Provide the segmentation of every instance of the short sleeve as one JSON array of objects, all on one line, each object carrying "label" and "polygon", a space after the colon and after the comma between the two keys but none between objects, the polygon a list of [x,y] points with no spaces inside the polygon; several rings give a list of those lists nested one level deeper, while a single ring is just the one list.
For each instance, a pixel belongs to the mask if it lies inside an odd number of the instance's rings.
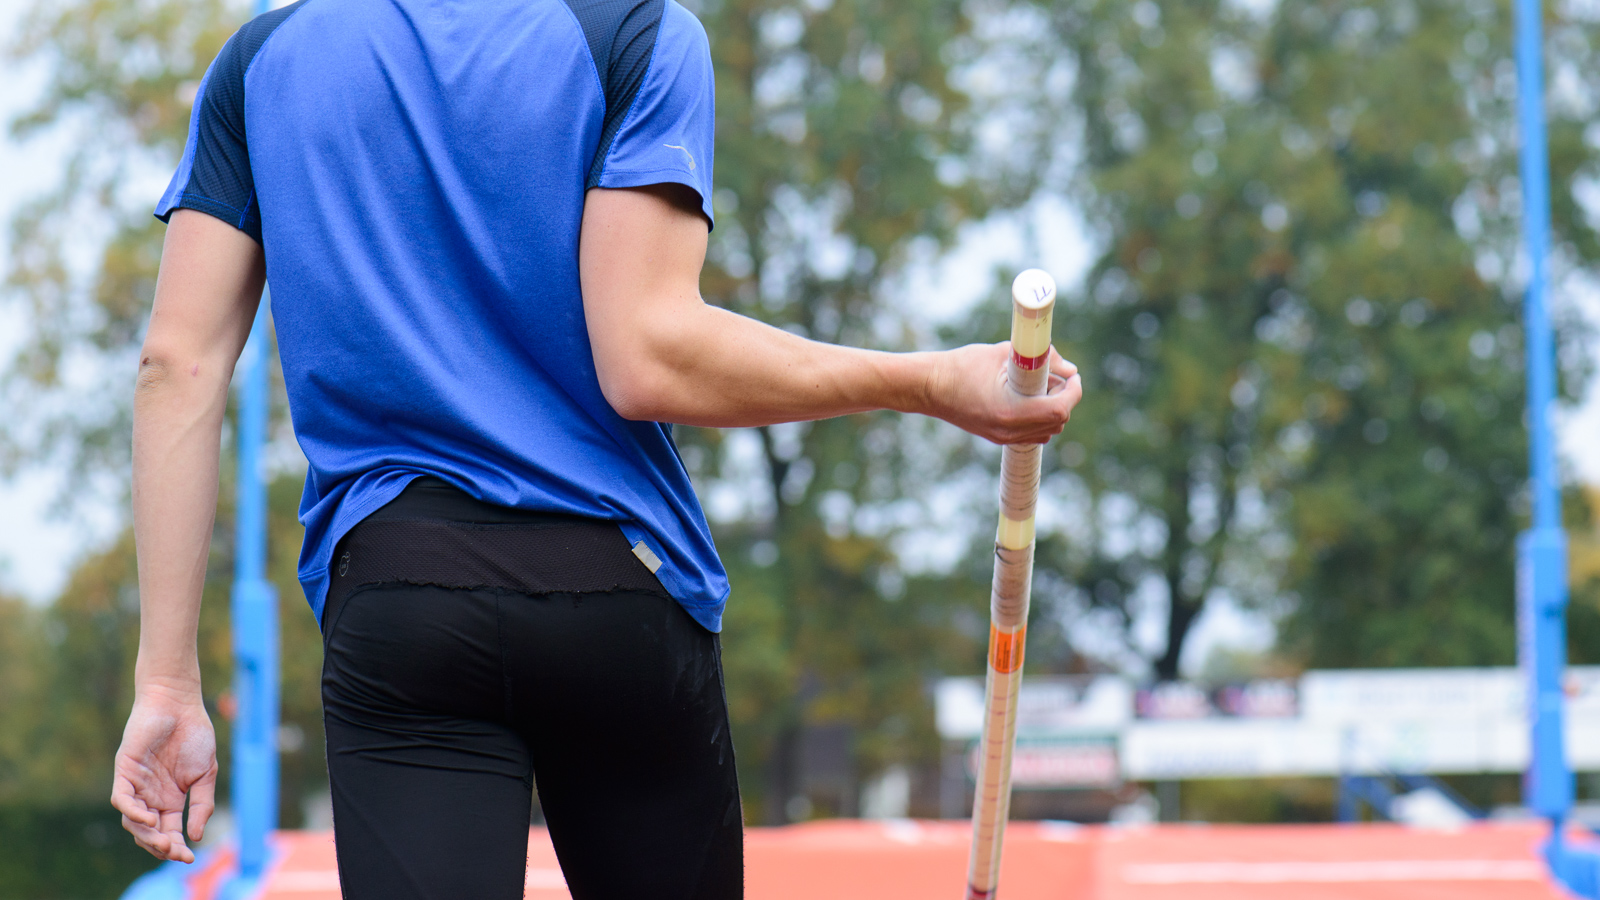
[{"label": "short sleeve", "polygon": [[250,166],[245,127],[245,79],[249,65],[273,31],[306,1],[301,1],[259,16],[239,30],[224,47],[206,73],[197,92],[186,147],[178,169],[155,209],[155,216],[166,222],[177,208],[194,209],[216,217],[251,235],[258,243],[262,240],[260,211]]},{"label": "short sleeve", "polygon": [[603,156],[596,160],[598,177],[590,179],[595,187],[622,188],[672,182],[682,184],[698,192],[706,219],[712,220],[711,204],[714,132],[714,80],[708,40],[699,20],[677,3],[667,0],[661,19],[657,41],[645,76],[609,146],[600,148]]}]

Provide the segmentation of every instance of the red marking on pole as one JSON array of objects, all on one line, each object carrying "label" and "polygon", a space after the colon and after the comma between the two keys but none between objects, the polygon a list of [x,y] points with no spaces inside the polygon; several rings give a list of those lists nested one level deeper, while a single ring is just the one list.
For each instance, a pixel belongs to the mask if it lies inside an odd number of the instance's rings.
[{"label": "red marking on pole", "polygon": [[1009,674],[1019,670],[1023,663],[1026,626],[1013,633],[1002,632],[991,623],[990,663],[997,673]]},{"label": "red marking on pole", "polygon": [[1048,355],[1048,351],[1044,354],[1034,357],[1026,357],[1013,349],[1012,360],[1019,368],[1030,371],[1042,368],[1046,365]]},{"label": "red marking on pole", "polygon": [[969,884],[967,896],[967,900],[989,900],[993,895],[993,891],[982,890]]}]

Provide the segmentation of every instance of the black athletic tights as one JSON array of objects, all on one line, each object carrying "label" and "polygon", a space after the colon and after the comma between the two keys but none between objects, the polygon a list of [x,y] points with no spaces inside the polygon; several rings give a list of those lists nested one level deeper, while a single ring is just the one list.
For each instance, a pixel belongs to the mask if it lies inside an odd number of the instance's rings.
[{"label": "black athletic tights", "polygon": [[614,525],[484,505],[436,479],[418,479],[396,500],[359,524],[338,546],[324,620],[323,694],[339,873],[344,897],[359,900],[521,899],[534,782],[556,851],[574,900],[734,899],[742,896],[742,825],[717,638],[693,621],[663,590]]}]

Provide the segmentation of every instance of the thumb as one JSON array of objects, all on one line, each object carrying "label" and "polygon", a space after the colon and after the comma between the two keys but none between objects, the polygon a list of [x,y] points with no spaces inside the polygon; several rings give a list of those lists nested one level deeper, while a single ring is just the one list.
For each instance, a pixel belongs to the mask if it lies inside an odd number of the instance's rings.
[{"label": "thumb", "polygon": [[215,808],[215,790],[218,771],[217,764],[213,758],[211,769],[191,786],[189,794],[189,809],[187,833],[190,840],[198,842],[203,838],[205,827]]},{"label": "thumb", "polygon": [[1049,353],[1049,370],[1052,375],[1059,375],[1066,379],[1078,373],[1078,367],[1073,363],[1065,358],[1052,346]]}]

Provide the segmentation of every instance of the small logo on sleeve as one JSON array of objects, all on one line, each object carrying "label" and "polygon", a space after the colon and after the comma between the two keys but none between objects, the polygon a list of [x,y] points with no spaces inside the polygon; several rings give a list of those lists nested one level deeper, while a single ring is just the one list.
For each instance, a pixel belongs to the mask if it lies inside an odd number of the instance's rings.
[{"label": "small logo on sleeve", "polygon": [[685,146],[665,144],[663,146],[670,149],[676,149],[682,151],[688,159],[690,171],[696,170],[696,162],[691,152]]}]

